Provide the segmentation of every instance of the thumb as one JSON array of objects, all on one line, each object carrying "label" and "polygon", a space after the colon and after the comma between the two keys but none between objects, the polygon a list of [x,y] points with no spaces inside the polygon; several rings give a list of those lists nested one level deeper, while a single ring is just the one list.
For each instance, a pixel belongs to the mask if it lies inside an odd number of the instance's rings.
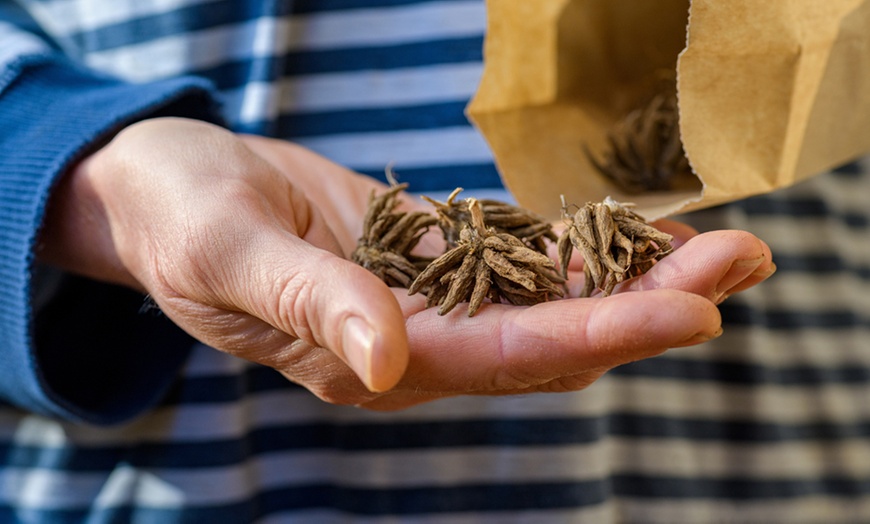
[{"label": "thumb", "polygon": [[403,313],[394,295],[382,281],[361,267],[292,234],[285,234],[280,242],[270,242],[271,248],[257,250],[256,259],[246,264],[250,269],[238,288],[268,290],[262,298],[249,298],[245,309],[268,324],[293,338],[301,340],[311,346],[329,349],[348,365],[371,391],[378,392],[393,388],[402,376],[408,363],[409,351]]}]

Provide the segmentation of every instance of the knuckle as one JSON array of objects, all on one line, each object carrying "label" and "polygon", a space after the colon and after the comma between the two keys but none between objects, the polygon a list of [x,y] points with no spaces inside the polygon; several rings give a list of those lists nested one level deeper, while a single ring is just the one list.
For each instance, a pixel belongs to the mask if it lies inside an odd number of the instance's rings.
[{"label": "knuckle", "polygon": [[493,391],[506,391],[526,389],[548,381],[516,369],[501,369],[493,373],[488,381],[489,389]]},{"label": "knuckle", "polygon": [[538,391],[548,393],[563,393],[583,390],[595,382],[606,371],[603,370],[599,371],[593,371],[576,375],[562,377],[549,381],[537,387]]},{"label": "knuckle", "polygon": [[321,388],[312,391],[319,399],[330,404],[342,406],[359,406],[368,402],[374,399],[373,395],[367,392],[364,387],[360,383],[359,390],[355,388],[348,388],[347,385],[334,385],[329,387]]},{"label": "knuckle", "polygon": [[315,283],[300,272],[289,276],[278,284],[277,298],[278,316],[286,325],[280,327],[291,335],[310,343],[314,343],[313,331],[309,325],[309,305],[315,293]]},{"label": "knuckle", "polygon": [[486,382],[488,389],[495,391],[507,391],[528,388],[532,386],[546,381],[532,375],[529,371],[526,360],[517,353],[523,352],[524,348],[518,346],[516,334],[512,330],[513,322],[503,322],[495,333],[495,340],[497,344],[498,364],[488,378]]},{"label": "knuckle", "polygon": [[370,402],[380,395],[370,392],[356,376],[348,370],[343,373],[339,373],[328,380],[311,384],[305,386],[319,399],[330,404],[344,406],[358,406]]},{"label": "knuckle", "polygon": [[278,369],[284,377],[306,389],[319,399],[330,404],[344,406],[357,406],[371,401],[381,395],[368,390],[348,366],[329,350],[319,347],[315,347],[298,339],[287,349],[266,364]]}]

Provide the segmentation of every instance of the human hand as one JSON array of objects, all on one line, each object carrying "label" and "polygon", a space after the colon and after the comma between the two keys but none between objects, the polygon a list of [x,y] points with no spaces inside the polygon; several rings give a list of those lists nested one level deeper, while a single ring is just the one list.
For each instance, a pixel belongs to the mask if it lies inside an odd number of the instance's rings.
[{"label": "human hand", "polygon": [[[484,306],[473,319],[458,311],[444,317],[423,308],[423,298],[388,288],[371,274],[345,259],[355,244],[370,191],[381,186],[288,142],[236,135],[206,124],[178,119],[158,119],[131,126],[77,167],[56,192],[46,226],[44,259],[61,267],[146,291],[170,318],[198,339],[228,353],[272,367],[327,401],[391,410],[449,395],[556,391],[583,388],[612,366],[660,353],[669,347],[696,343],[716,335],[720,320],[714,303],[722,291],[743,289],[763,279],[771,269],[769,249],[755,237],[741,232],[710,233],[693,238],[642,278],[626,283],[607,299],[570,299],[527,308],[493,304]],[[684,239],[693,232],[672,224]]]},{"label": "human hand", "polygon": [[[303,384],[327,401],[379,409],[397,409],[443,397],[465,394],[496,395],[583,389],[614,366],[659,354],[671,347],[694,345],[719,335],[721,318],[715,306],[730,295],[752,287],[769,277],[775,269],[768,246],[748,232],[720,231],[698,235],[691,227],[665,219],[655,225],[675,236],[676,251],[658,263],[649,273],[618,286],[613,297],[563,300],[526,307],[487,303],[470,319],[460,306],[444,317],[437,316],[436,308],[424,309],[424,297],[409,297],[404,289],[393,290],[404,314],[411,350],[409,368],[397,386],[384,394],[366,391],[347,369],[337,365],[333,353],[299,344],[297,361],[282,370],[290,379]],[[331,182],[310,178],[298,181],[342,241],[344,253],[351,253],[360,234],[360,224],[371,189],[382,191],[386,188],[367,178],[362,178],[317,157],[306,161]],[[312,154],[285,142],[249,136],[247,145],[281,170],[298,173],[300,159]],[[576,297],[582,287],[581,256],[571,258],[576,272],[570,283]],[[327,367],[333,373],[328,381],[313,379],[309,371]],[[344,189],[340,199],[333,199],[323,191],[324,186]],[[416,204],[408,200],[406,208]]]},{"label": "human hand", "polygon": [[[78,164],[53,193],[42,233],[41,261],[100,280],[121,284],[146,292],[170,319],[200,341],[239,357],[283,370],[297,355],[300,344],[334,352],[336,366],[353,369],[371,391],[391,388],[402,375],[409,357],[403,315],[391,291],[377,278],[348,260],[323,216],[291,180],[301,178],[311,187],[330,183],[320,164],[330,165],[311,153],[292,166],[299,172],[282,173],[251,151],[238,136],[213,125],[189,120],[165,118],[141,122],[122,130],[111,142]],[[328,367],[308,371],[313,380],[329,381],[334,371]],[[348,211],[353,202],[335,202],[330,209]],[[333,196],[340,199],[345,188],[332,187]],[[327,190],[321,189],[320,198],[329,200]]]}]

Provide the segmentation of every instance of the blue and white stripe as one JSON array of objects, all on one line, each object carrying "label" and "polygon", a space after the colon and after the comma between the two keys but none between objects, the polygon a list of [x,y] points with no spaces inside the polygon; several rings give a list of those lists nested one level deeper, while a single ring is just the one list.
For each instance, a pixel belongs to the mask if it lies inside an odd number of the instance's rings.
[{"label": "blue and white stripe", "polygon": [[480,76],[485,15],[483,2],[472,0],[373,2],[346,1],[336,2],[301,1],[272,4],[230,1],[169,1],[137,3],[135,9],[124,8],[125,3],[98,10],[89,2],[61,0],[32,3],[37,17],[68,52],[91,67],[138,83],[192,73],[212,80],[224,97],[228,122],[237,130],[289,138],[357,171],[379,177],[390,162],[414,190],[450,190],[462,180],[467,188],[500,187],[487,144],[464,117],[464,108],[476,88]]},{"label": "blue and white stripe", "polygon": [[[661,357],[620,367],[583,392],[545,396],[449,399],[396,413],[376,413],[325,404],[274,373],[198,345],[177,385],[155,410],[123,425],[93,428],[0,407],[0,521],[67,522],[359,522],[363,523],[770,522],[808,523],[869,521],[870,515],[870,259],[867,162],[808,180],[792,189],[684,217],[701,229],[738,228],[754,232],[771,243],[779,269],[776,278],[721,305],[726,335],[704,346],[674,350]],[[390,161],[415,190],[497,187],[499,181],[486,145],[462,115],[480,77],[485,13],[482,0],[301,0],[282,2],[215,0],[21,0],[22,4],[62,49],[88,66],[140,83],[191,73],[210,79],[225,98],[227,119],[235,129],[292,139],[354,169],[379,176]],[[23,55],[44,52],[48,44],[21,31],[19,20],[0,24],[0,67]]]},{"label": "blue and white stripe", "polygon": [[[11,67],[23,56],[30,56],[44,54],[50,50],[49,46],[42,40],[29,33],[22,31],[16,26],[0,19],[0,71],[6,71]],[[14,77],[12,74],[0,75],[0,93]]]}]

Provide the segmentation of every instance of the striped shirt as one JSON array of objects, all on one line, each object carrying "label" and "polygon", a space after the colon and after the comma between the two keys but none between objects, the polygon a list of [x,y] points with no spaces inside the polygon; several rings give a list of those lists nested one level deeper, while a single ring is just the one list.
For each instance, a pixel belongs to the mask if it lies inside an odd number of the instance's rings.
[{"label": "striped shirt", "polygon": [[[647,522],[834,523],[870,522],[870,323],[869,162],[858,162],[783,191],[682,217],[700,229],[737,228],[751,231],[771,244],[779,270],[773,279],[722,304],[725,335],[702,346],[672,350],[662,356],[617,368],[584,391],[565,394],[447,399],[395,413],[378,413],[326,404],[274,372],[195,344],[169,388],[137,395],[144,410],[110,423],[65,411],[63,399],[42,393],[35,376],[14,390],[12,367],[30,351],[26,321],[13,311],[30,284],[12,278],[25,267],[34,226],[19,208],[24,194],[40,195],[21,174],[61,164],[30,161],[50,154],[33,145],[14,163],[0,164],[1,235],[0,344],[0,390],[9,403],[0,407],[0,522],[297,522],[528,523]],[[234,130],[292,139],[356,170],[378,177],[389,162],[419,191],[500,186],[487,146],[462,115],[481,72],[485,12],[483,0],[301,0],[278,2],[227,0],[25,0],[0,2],[0,146],[14,158],[12,145],[28,143],[7,125],[23,102],[23,89],[54,97],[100,89],[108,101],[141,98],[143,110],[179,96],[205,118],[214,118],[204,91],[223,100],[221,118]],[[153,327],[137,310],[141,300],[74,279],[43,307],[34,323],[34,344],[53,345],[69,329],[99,315],[105,327],[142,322],[154,333],[151,350],[182,343],[170,329]],[[87,372],[64,360],[45,371],[50,377]],[[61,69],[68,82],[38,83],[38,71]],[[81,346],[81,357],[122,348]],[[109,116],[95,115],[80,125],[96,127]],[[97,72],[124,80],[120,85],[96,76]]]}]

